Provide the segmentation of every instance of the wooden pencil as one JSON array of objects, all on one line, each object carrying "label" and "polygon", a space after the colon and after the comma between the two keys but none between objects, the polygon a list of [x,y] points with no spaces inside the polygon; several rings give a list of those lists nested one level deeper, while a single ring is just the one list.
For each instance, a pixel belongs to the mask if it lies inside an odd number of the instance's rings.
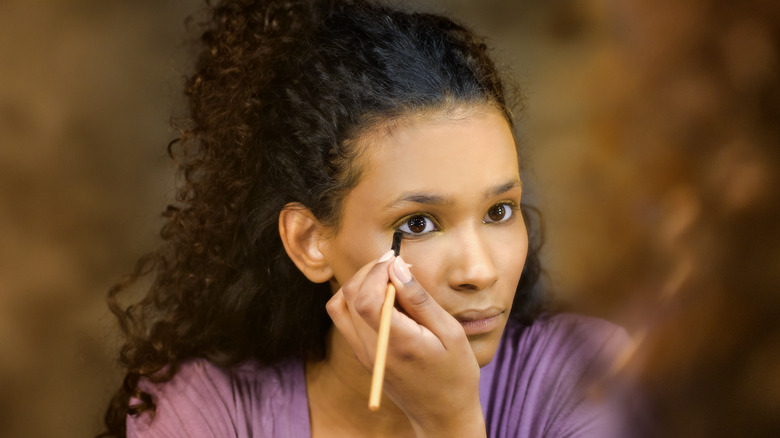
[{"label": "wooden pencil", "polygon": [[376,354],[373,371],[371,385],[369,400],[369,409],[373,411],[379,410],[382,391],[386,361],[389,337],[391,316],[394,305],[395,289],[394,285],[388,284],[386,291],[385,299],[382,306],[381,312]]},{"label": "wooden pencil", "polygon": [[[369,399],[369,410],[374,411],[379,410],[382,391],[389,338],[390,326],[392,311],[394,307],[394,301],[396,290],[393,284],[389,283],[386,289],[385,298],[381,309],[376,354],[373,371]],[[391,249],[393,250],[396,257],[400,254],[400,246],[403,235],[402,231],[396,230],[393,235]]]}]

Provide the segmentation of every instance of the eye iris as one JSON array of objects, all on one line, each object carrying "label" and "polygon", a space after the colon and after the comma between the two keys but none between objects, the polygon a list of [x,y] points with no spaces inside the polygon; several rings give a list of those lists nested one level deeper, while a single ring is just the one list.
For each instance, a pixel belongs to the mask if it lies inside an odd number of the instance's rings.
[{"label": "eye iris", "polygon": [[505,217],[506,213],[506,207],[503,205],[496,205],[489,210],[488,214],[489,218],[493,221],[501,221]]},{"label": "eye iris", "polygon": [[413,217],[408,220],[407,224],[410,230],[415,233],[419,233],[424,231],[426,227],[426,223],[425,218],[421,217]]}]

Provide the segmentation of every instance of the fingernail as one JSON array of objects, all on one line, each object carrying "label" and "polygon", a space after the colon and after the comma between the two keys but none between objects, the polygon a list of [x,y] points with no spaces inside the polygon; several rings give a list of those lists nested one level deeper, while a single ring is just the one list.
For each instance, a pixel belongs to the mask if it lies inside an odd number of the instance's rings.
[{"label": "fingernail", "polygon": [[394,270],[396,275],[403,283],[407,283],[412,280],[412,276],[410,271],[406,264],[399,255],[394,262]]},{"label": "fingernail", "polygon": [[378,263],[380,263],[388,260],[394,255],[394,251],[391,249],[384,253],[378,261]]}]

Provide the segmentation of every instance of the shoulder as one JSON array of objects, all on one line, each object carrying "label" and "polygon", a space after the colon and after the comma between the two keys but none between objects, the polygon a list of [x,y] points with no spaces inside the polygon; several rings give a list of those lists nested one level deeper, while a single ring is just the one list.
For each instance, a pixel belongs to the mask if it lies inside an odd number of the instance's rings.
[{"label": "shoulder", "polygon": [[503,431],[499,436],[616,436],[618,422],[611,405],[590,396],[606,376],[616,357],[628,345],[629,337],[624,329],[605,320],[572,314],[542,315],[532,324],[527,326],[511,323],[506,328],[502,341],[485,379],[490,381],[487,414],[493,427]]},{"label": "shoulder", "polygon": [[[306,412],[305,383],[302,362],[291,361],[272,366],[263,367],[252,361],[230,368],[221,368],[204,359],[194,359],[182,363],[172,379],[161,383],[153,383],[147,380],[140,381],[140,388],[151,395],[156,406],[155,413],[146,412],[134,417],[128,417],[127,426],[128,436],[266,436],[262,434],[252,435],[252,431],[270,430],[305,421],[308,426],[308,416]],[[301,412],[306,413],[306,418],[296,418]],[[283,412],[287,415],[275,418],[277,412]],[[296,409],[303,402],[304,410]]]},{"label": "shoulder", "polygon": [[495,372],[524,376],[526,380],[519,380],[518,384],[526,381],[554,380],[558,385],[572,378],[572,384],[588,379],[595,380],[604,374],[618,354],[628,345],[629,336],[623,328],[602,319],[572,314],[562,314],[550,315],[546,314],[541,316],[530,326],[513,323],[508,324],[500,346],[494,359]]},{"label": "shoulder", "polygon": [[515,354],[522,354],[538,360],[552,360],[559,362],[573,363],[591,360],[607,359],[628,343],[629,337],[626,331],[621,327],[602,319],[579,315],[565,313],[552,315],[547,314],[540,316],[530,327],[514,323],[507,324],[502,347],[511,350]]}]

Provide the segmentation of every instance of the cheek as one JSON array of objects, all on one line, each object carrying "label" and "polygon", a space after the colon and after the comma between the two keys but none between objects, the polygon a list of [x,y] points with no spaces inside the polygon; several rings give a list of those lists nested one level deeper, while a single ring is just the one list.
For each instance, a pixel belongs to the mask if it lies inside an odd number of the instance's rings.
[{"label": "cheek", "polygon": [[[447,268],[442,261],[448,260],[451,254],[451,249],[449,245],[456,245],[443,237],[420,241],[406,240],[402,243],[401,255],[406,262],[413,265],[411,270],[417,281],[436,298],[438,291],[443,285],[447,285]],[[506,230],[489,237],[490,241],[488,250],[499,274],[499,282],[503,285],[502,289],[513,295],[519,281],[526,259],[528,247],[527,235],[524,226],[516,230]]]},{"label": "cheek", "polygon": [[527,255],[528,248],[527,237],[522,239],[518,239],[505,245],[501,254],[501,258],[503,267],[502,271],[509,277],[513,278],[518,281],[523,269]]},{"label": "cheek", "polygon": [[445,258],[446,245],[443,245],[442,239],[436,238],[428,240],[412,240],[407,238],[402,241],[400,255],[404,261],[412,266],[410,269],[416,281],[438,301],[440,299],[438,292],[446,282],[445,267],[442,262]]},{"label": "cheek", "polygon": [[402,240],[401,246],[400,255],[405,262],[412,265],[411,270],[416,280],[422,284],[423,286],[437,276],[437,271],[440,267],[439,261],[441,260],[440,247],[434,243],[423,241],[413,241],[408,239]]},{"label": "cheek", "polygon": [[360,269],[367,264],[378,258],[381,254],[390,249],[390,243],[387,241],[385,249],[385,240],[382,235],[376,235],[368,233],[361,233],[356,231],[348,236],[344,235],[331,240],[327,245],[326,254],[336,282],[339,287],[351,278]]},{"label": "cheek", "polygon": [[514,294],[525,264],[528,250],[528,239],[525,227],[521,226],[509,233],[508,233],[493,241],[492,249],[496,266],[500,274],[499,282],[501,282],[509,293]]}]

